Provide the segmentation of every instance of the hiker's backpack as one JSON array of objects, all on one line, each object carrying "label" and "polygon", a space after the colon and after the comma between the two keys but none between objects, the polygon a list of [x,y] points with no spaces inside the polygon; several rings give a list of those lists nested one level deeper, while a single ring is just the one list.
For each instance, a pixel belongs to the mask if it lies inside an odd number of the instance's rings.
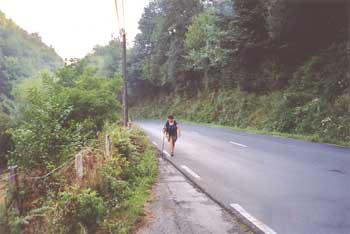
[{"label": "hiker's backpack", "polygon": [[173,135],[177,134],[177,123],[175,120],[174,123],[175,124],[171,125],[170,126],[169,121],[167,121],[165,127],[167,133],[171,135]]}]

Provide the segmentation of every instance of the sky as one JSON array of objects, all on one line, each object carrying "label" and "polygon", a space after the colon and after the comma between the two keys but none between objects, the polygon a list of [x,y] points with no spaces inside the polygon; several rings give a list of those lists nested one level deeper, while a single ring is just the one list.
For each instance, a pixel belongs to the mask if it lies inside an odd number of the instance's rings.
[{"label": "sky", "polygon": [[[0,0],[0,10],[6,14],[6,17],[12,19],[18,25],[30,33],[38,33],[46,44],[55,48],[56,52],[63,58],[81,58],[90,52],[97,45],[106,45],[111,39],[113,35],[118,36],[118,28],[116,12],[114,0]],[[128,46],[132,45],[133,40],[138,31],[138,22],[143,12],[144,8],[148,4],[150,0],[125,0],[125,26],[127,34]],[[122,0],[117,0],[120,9]],[[122,20],[122,15],[120,11],[120,20]]]}]

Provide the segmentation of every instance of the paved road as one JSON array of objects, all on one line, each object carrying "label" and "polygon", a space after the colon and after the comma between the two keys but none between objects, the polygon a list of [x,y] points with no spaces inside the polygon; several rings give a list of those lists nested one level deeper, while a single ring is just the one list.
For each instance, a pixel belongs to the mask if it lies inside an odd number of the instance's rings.
[{"label": "paved road", "polygon": [[[279,234],[350,234],[350,148],[343,148],[331,145],[311,143],[297,140],[281,138],[238,132],[224,129],[213,128],[199,125],[182,124],[183,136],[179,140],[176,148],[175,157],[170,159],[212,196],[229,208],[233,204],[237,204]],[[138,123],[158,146],[161,146],[161,130],[164,124],[159,121],[143,121]]]},{"label": "paved road", "polygon": [[146,217],[147,223],[136,234],[211,234],[215,233],[226,234],[252,234],[243,227],[233,217],[211,200],[204,194],[199,191],[179,172],[168,162],[160,159],[160,180],[155,190],[154,199],[147,207],[148,214]]}]

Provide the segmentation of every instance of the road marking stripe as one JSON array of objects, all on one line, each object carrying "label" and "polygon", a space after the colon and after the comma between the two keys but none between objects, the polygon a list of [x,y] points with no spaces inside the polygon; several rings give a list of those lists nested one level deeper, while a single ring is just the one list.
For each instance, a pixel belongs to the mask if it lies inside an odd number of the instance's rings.
[{"label": "road marking stripe", "polygon": [[277,234],[276,232],[266,225],[259,220],[254,217],[248,213],[245,209],[238,204],[230,204],[230,206],[234,209],[251,222],[259,229],[265,233],[266,234]]},{"label": "road marking stripe", "polygon": [[236,142],[230,141],[229,143],[233,144],[234,145],[240,146],[245,148],[249,147],[247,146]]},{"label": "road marking stripe", "polygon": [[164,150],[163,152],[166,156],[171,157],[169,153],[168,152]]},{"label": "road marking stripe", "polygon": [[152,142],[155,146],[159,146],[158,145],[156,142],[152,141]]},{"label": "road marking stripe", "polygon": [[189,168],[187,166],[183,165],[181,167],[192,176],[197,179],[201,179],[201,177]]}]

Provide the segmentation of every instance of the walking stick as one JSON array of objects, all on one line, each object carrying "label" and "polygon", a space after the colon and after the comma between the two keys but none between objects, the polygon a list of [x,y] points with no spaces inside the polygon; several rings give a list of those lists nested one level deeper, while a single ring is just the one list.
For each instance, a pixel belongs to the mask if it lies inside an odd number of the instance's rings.
[{"label": "walking stick", "polygon": [[165,136],[163,132],[162,148],[161,152],[161,156],[163,159],[164,155],[163,157],[164,151],[164,146]]}]

